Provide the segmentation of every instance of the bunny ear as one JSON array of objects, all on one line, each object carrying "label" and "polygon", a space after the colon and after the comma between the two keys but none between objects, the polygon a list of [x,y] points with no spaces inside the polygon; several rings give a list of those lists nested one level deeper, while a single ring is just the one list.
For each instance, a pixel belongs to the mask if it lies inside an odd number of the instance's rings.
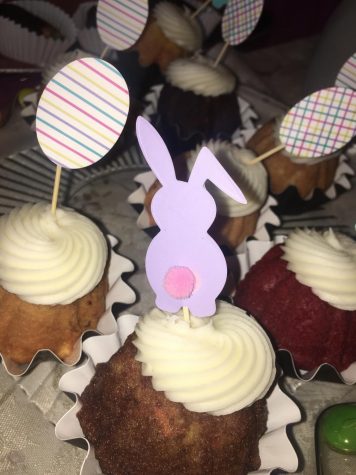
[{"label": "bunny ear", "polygon": [[176,180],[175,172],[170,154],[163,140],[157,131],[147,120],[140,116],[136,120],[136,132],[138,141],[143,154],[151,168],[162,185],[164,185]]},{"label": "bunny ear", "polygon": [[207,147],[203,147],[199,153],[194,166],[190,175],[189,182],[194,185],[203,185],[207,179],[213,182],[216,186],[233,199],[239,203],[246,204],[247,200],[240,189],[213,154]]}]

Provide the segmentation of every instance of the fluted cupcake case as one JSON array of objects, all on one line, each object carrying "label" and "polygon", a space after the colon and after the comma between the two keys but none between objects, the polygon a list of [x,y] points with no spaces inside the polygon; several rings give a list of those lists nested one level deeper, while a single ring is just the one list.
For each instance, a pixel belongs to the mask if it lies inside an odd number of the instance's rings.
[{"label": "fluted cupcake case", "polygon": [[58,39],[46,38],[35,33],[21,26],[17,23],[4,17],[0,17],[0,53],[13,59],[42,67],[55,59],[60,54],[66,51],[76,41],[76,28],[71,18],[63,11],[58,7],[46,1],[34,0],[26,1],[20,0],[15,3],[35,15],[46,21],[58,29],[62,35],[64,39]]}]

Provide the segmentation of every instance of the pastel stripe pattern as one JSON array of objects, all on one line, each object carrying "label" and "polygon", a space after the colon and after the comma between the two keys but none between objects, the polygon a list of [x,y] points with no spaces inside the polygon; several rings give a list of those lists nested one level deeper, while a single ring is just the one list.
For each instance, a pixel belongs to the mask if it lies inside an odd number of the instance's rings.
[{"label": "pastel stripe pattern", "polygon": [[129,92],[125,81],[120,72],[111,65],[103,60],[95,58],[84,58],[69,63],[57,73],[47,85],[39,101],[36,118],[36,130],[38,141],[43,151],[51,161],[64,168],[76,169],[92,165],[105,156],[119,138],[126,122],[129,109]]},{"label": "pastel stripe pattern", "polygon": [[99,35],[104,43],[114,49],[121,50],[127,49],[134,45],[140,36],[146,24],[148,16],[148,0],[99,0],[97,8],[97,27]]},{"label": "pastel stripe pattern", "polygon": [[316,157],[321,157],[332,153],[338,150],[348,143],[356,135],[356,93],[351,89],[339,87],[334,87],[326,89],[320,90],[305,98],[292,108],[284,118],[279,131],[279,137],[287,152],[295,156],[305,157],[309,158]]},{"label": "pastel stripe pattern", "polygon": [[222,34],[225,41],[231,45],[237,45],[244,41],[252,32],[256,26],[261,15],[263,7],[263,0],[229,0],[222,19]]},{"label": "pastel stripe pattern", "polygon": [[348,59],[344,64],[338,74],[335,84],[337,86],[347,87],[356,90],[356,53]]}]

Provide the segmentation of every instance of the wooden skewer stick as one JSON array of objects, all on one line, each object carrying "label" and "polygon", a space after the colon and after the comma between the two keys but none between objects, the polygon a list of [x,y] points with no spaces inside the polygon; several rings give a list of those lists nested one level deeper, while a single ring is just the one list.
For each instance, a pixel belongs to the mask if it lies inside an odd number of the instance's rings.
[{"label": "wooden skewer stick", "polygon": [[183,317],[185,322],[186,321],[190,326],[190,315],[189,308],[187,306],[183,306],[182,308],[183,312]]},{"label": "wooden skewer stick", "polygon": [[190,15],[191,20],[192,19],[199,15],[201,12],[202,11],[210,4],[212,0],[206,0],[199,8]]},{"label": "wooden skewer stick", "polygon": [[54,184],[52,198],[51,214],[55,217],[58,198],[61,174],[62,167],[58,165],[56,167],[56,171]]},{"label": "wooden skewer stick", "polygon": [[229,43],[226,42],[222,48],[213,65],[213,67],[216,67],[222,59],[227,50],[228,46],[229,48]]},{"label": "wooden skewer stick", "polygon": [[110,48],[108,48],[110,47],[106,45],[102,52],[100,56],[100,59],[104,59],[108,52]]},{"label": "wooden skewer stick", "polygon": [[281,144],[268,151],[261,155],[251,160],[248,160],[247,163],[248,165],[252,165],[257,163],[271,156],[284,148],[284,146],[285,145]]}]

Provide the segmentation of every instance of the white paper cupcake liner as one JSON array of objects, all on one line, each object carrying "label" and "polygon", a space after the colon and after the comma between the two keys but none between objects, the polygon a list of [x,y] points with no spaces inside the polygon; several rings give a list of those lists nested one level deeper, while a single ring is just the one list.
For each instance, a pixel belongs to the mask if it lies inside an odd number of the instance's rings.
[{"label": "white paper cupcake liner", "polygon": [[[325,363],[309,371],[296,368],[292,354],[289,350],[281,348],[277,350],[278,361],[286,374],[304,381],[309,381],[314,379],[318,379],[333,382],[338,382],[351,385],[356,383],[356,362],[352,363],[348,368],[340,372],[332,365]],[[239,262],[241,281],[251,267],[265,255],[272,247],[285,241],[286,237],[281,235],[276,237],[271,241],[259,241],[255,240],[247,241],[237,254],[237,258]]]},{"label": "white paper cupcake liner", "polygon": [[91,53],[95,55],[99,55],[102,53],[106,46],[102,41],[98,33],[97,28],[93,27],[87,29],[86,24],[87,14],[91,7],[98,5],[96,1],[90,1],[80,4],[73,16],[73,20],[77,28],[78,32],[78,40],[80,45],[82,49]]},{"label": "white paper cupcake liner", "polygon": [[[85,438],[78,420],[76,416],[81,406],[79,398],[83,391],[90,381],[95,372],[96,364],[108,361],[113,354],[122,346],[128,335],[132,333],[139,317],[132,315],[121,315],[117,322],[118,326],[116,334],[86,339],[82,347],[89,358],[83,365],[65,374],[59,382],[60,389],[76,395],[76,403],[58,422],[55,429],[56,436],[61,440],[68,440],[83,438],[87,443],[88,451],[80,472],[81,475],[103,474],[95,457],[94,450]],[[296,471],[298,464],[297,454],[288,438],[286,431],[287,425],[300,421],[301,417],[300,411],[294,402],[276,385],[273,391],[267,400],[268,412],[267,431],[260,440],[259,447],[261,459],[261,468],[252,474],[270,474],[274,469],[279,468],[290,473]]]},{"label": "white paper cupcake liner", "polygon": [[37,0],[19,0],[15,3],[54,26],[61,32],[63,39],[58,39],[46,38],[28,30],[13,21],[0,16],[0,53],[13,59],[27,63],[42,66],[54,60],[54,58],[68,49],[73,44],[76,39],[76,31],[75,26],[71,18],[63,11],[49,2]]},{"label": "white paper cupcake liner", "polygon": [[4,357],[0,354],[4,367],[8,373],[14,376],[23,376],[32,367],[41,361],[54,358],[67,366],[73,366],[78,363],[82,354],[83,342],[82,340],[85,333],[95,331],[102,334],[111,334],[117,330],[116,320],[112,311],[114,303],[129,304],[134,303],[136,296],[134,292],[124,281],[122,277],[123,273],[134,271],[134,264],[128,259],[123,257],[112,249],[118,243],[117,239],[109,235],[108,237],[111,247],[111,256],[108,274],[109,290],[106,299],[106,310],[98,322],[96,330],[89,330],[84,332],[78,340],[71,355],[62,360],[53,352],[47,349],[42,349],[38,350],[29,363],[21,365],[17,364],[8,358]]}]

